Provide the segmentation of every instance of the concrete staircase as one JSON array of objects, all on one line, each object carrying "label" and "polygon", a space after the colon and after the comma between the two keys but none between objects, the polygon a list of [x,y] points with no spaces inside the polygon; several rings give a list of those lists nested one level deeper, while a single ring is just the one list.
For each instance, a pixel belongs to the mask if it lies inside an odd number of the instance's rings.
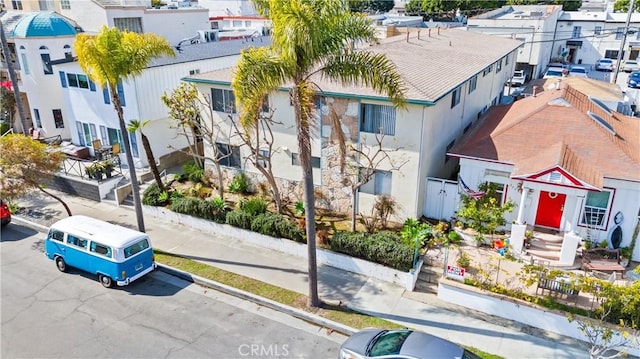
[{"label": "concrete staircase", "polygon": [[437,263],[430,257],[424,255],[424,262],[419,273],[414,290],[415,292],[430,293],[436,294],[437,292],[439,279],[442,274],[442,263]]}]

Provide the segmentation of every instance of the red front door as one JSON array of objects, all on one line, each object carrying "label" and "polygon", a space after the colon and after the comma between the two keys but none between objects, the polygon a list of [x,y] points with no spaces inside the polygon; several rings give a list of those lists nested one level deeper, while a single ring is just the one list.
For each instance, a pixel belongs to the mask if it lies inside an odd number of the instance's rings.
[{"label": "red front door", "polygon": [[558,229],[559,229],[566,199],[566,195],[558,193],[552,192],[541,191],[538,204],[535,225]]}]

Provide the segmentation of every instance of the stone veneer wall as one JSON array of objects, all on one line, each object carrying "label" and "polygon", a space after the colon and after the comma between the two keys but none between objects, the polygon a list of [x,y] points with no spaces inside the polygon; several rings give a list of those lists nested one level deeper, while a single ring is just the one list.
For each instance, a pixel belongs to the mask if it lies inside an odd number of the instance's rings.
[{"label": "stone veneer wall", "polygon": [[[359,127],[358,117],[359,109],[359,102],[345,99],[325,98],[320,108],[321,124],[321,180],[322,186],[315,186],[316,200],[316,207],[349,214],[351,210],[351,180],[340,171],[340,154],[337,139],[338,133],[334,130],[332,116],[337,116],[341,123],[341,130],[344,134],[347,145],[357,143]],[[276,177],[283,202],[294,203],[303,199],[303,192],[301,181],[290,180]],[[249,178],[251,192],[258,193],[259,184],[266,181],[265,177],[259,172],[249,172],[223,166],[223,182],[226,189],[237,173],[242,172]],[[207,167],[208,175],[215,177],[215,170],[211,167]],[[213,179],[210,183],[217,183]]]}]

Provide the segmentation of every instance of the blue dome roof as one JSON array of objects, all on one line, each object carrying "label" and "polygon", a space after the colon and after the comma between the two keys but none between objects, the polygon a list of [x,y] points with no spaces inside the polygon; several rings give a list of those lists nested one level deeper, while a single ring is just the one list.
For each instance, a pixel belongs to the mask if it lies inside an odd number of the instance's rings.
[{"label": "blue dome roof", "polygon": [[15,27],[13,33],[15,37],[50,37],[70,35],[76,35],[77,32],[73,25],[61,16],[55,13],[40,12],[40,13],[30,15],[22,19]]}]

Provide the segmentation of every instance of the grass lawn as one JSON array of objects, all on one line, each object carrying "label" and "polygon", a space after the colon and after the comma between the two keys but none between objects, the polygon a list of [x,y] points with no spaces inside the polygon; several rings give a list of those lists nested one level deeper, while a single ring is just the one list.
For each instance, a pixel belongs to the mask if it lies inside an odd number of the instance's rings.
[{"label": "grass lawn", "polygon": [[[324,304],[322,308],[312,309],[306,306],[307,296],[241,275],[230,272],[163,251],[155,250],[155,258],[157,262],[170,266],[195,275],[221,283],[299,309],[308,311],[325,318],[358,329],[369,327],[390,328],[402,328],[401,325],[379,318],[356,312],[344,307],[336,305]],[[484,359],[497,359],[502,358],[473,348],[467,348]]]}]

